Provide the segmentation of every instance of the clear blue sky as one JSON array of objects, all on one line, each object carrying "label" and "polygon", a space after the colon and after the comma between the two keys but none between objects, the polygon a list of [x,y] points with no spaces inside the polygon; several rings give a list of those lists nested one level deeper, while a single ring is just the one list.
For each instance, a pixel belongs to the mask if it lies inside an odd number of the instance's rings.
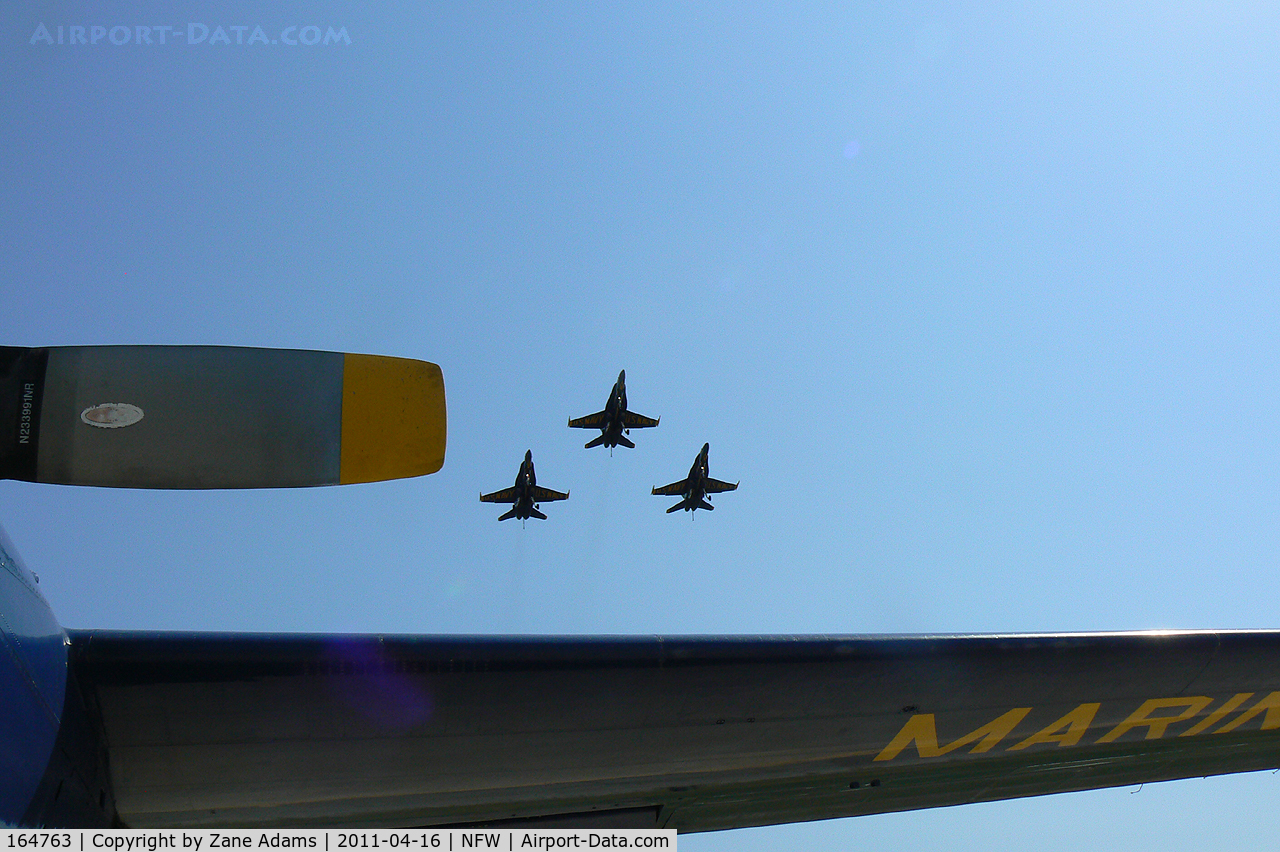
[{"label": "clear blue sky", "polygon": [[[67,627],[443,633],[889,633],[1277,627],[1280,503],[1277,220],[1280,213],[1280,12],[1266,4],[1227,10],[1214,3],[903,4],[874,12],[853,4],[410,4],[170,3],[107,11],[74,3],[12,4],[0,17],[0,219],[4,344],[206,343],[369,352],[433,360],[444,368],[451,425],[445,469],[427,479],[335,489],[241,493],[151,493],[0,483],[3,522]],[[681,839],[681,850],[859,848],[1260,848],[1273,840],[1279,778],[1264,774]],[[630,450],[587,450],[565,420],[598,410],[623,367],[633,409],[663,420]],[[703,442],[711,442],[711,475],[743,483],[710,513],[667,515],[648,489],[682,477]],[[541,483],[573,494],[523,530],[475,496],[510,485],[525,449],[533,450]],[[129,26],[129,44],[31,44],[42,23],[56,43],[58,26]],[[235,44],[237,25],[279,41],[289,27],[345,28],[350,44]],[[165,44],[138,44],[137,26],[176,27]],[[187,44],[189,22],[210,29],[202,44]]]}]

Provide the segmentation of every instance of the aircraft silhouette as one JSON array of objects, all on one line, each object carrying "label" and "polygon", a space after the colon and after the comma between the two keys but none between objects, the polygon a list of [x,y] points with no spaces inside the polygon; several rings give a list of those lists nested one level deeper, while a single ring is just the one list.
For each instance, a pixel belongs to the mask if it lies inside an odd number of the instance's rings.
[{"label": "aircraft silhouette", "polygon": [[634,449],[635,444],[624,435],[632,428],[644,428],[658,426],[659,420],[628,411],[625,383],[625,370],[621,370],[609,396],[604,410],[584,417],[568,420],[568,426],[572,428],[597,428],[601,430],[601,435],[584,444],[584,449],[602,445],[612,448],[618,445]]},{"label": "aircraft silhouette", "polygon": [[546,520],[547,516],[540,511],[537,503],[564,500],[568,498],[569,492],[559,492],[537,485],[535,472],[531,451],[527,450],[512,487],[488,494],[480,494],[480,502],[501,503],[514,503],[513,508],[498,518],[499,522],[515,517],[523,521],[531,517]]},{"label": "aircraft silhouette", "polygon": [[662,496],[683,496],[682,501],[667,509],[667,514],[682,509],[689,511],[695,511],[700,508],[708,510],[715,509],[707,498],[707,494],[736,490],[739,483],[729,483],[710,478],[708,472],[709,443],[705,443],[691,467],[688,475],[685,479],[665,486],[653,488],[651,494]]}]

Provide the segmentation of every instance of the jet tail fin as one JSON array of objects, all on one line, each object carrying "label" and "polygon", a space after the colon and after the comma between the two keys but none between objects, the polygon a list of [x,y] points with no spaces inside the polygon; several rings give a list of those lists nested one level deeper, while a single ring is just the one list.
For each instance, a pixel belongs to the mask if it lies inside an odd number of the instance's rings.
[{"label": "jet tail fin", "polygon": [[535,507],[530,509],[530,517],[536,518],[542,520],[547,520],[547,516]]},{"label": "jet tail fin", "polygon": [[516,515],[516,511],[515,507],[498,517],[498,521],[504,521],[508,519],[514,518]]},{"label": "jet tail fin", "polygon": [[635,445],[632,441],[623,435],[619,435],[617,440],[619,444],[625,447],[634,449]]},{"label": "jet tail fin", "polygon": [[700,508],[708,510],[714,510],[714,506],[704,499],[699,501],[697,508]]},{"label": "jet tail fin", "polygon": [[588,449],[603,444],[605,437],[603,433],[601,435],[593,439],[585,444],[584,447]]}]

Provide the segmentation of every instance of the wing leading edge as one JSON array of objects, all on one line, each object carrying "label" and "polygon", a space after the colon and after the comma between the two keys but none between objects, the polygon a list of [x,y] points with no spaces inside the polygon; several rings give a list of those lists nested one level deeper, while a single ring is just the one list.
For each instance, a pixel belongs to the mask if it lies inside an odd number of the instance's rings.
[{"label": "wing leading edge", "polygon": [[721,637],[525,638],[199,634],[70,631],[72,664],[89,706],[100,709],[119,818],[126,826],[429,826],[523,821],[663,827],[699,831],[905,810],[1280,766],[1280,632],[944,637]]}]

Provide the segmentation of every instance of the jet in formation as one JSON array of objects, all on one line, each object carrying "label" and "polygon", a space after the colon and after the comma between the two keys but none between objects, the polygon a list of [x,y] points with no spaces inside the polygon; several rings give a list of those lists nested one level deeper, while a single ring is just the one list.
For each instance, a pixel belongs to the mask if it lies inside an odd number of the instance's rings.
[{"label": "jet in formation", "polygon": [[685,479],[665,486],[653,488],[651,494],[662,496],[681,496],[683,500],[667,509],[667,514],[682,509],[689,511],[695,511],[700,508],[708,510],[715,509],[707,498],[708,494],[736,490],[738,483],[728,483],[708,477],[709,443],[705,443],[691,467],[688,475]]},{"label": "jet in formation", "polygon": [[590,448],[603,445],[611,449],[619,444],[628,448],[635,448],[634,443],[625,435],[633,428],[657,427],[660,419],[650,418],[628,410],[625,383],[625,370],[622,370],[610,393],[603,411],[567,421],[570,428],[599,428],[602,434],[586,443],[583,448]]},{"label": "jet in formation", "polygon": [[546,520],[547,516],[539,510],[538,503],[564,500],[568,498],[569,492],[559,492],[537,485],[531,450],[527,450],[513,486],[493,493],[480,495],[481,502],[514,504],[511,510],[500,516],[497,520],[502,521],[515,517],[523,521],[531,517]]}]

